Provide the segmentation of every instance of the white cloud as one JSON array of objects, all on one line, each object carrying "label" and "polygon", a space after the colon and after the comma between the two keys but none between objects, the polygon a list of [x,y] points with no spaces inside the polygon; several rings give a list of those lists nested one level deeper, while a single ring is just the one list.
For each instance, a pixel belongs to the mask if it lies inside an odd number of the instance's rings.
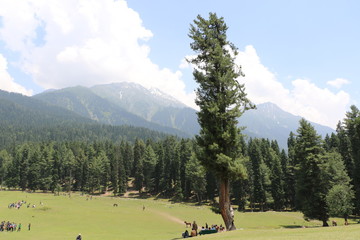
[{"label": "white cloud", "polygon": [[32,95],[32,90],[28,90],[15,82],[14,81],[14,80],[10,75],[7,70],[7,61],[3,55],[1,53],[0,56],[0,89],[10,92],[14,92],[21,93],[28,96]]},{"label": "white cloud", "polygon": [[152,32],[144,27],[138,13],[128,7],[125,0],[114,1],[110,0],[69,0],[57,1],[35,0],[3,0],[0,4],[0,14],[3,20],[3,26],[0,30],[0,40],[3,40],[9,49],[19,53],[21,58],[21,66],[24,72],[28,73],[36,83],[44,88],[60,88],[78,85],[89,86],[114,82],[127,81],[139,83],[146,87],[155,87],[193,106],[193,94],[186,94],[185,85],[181,78],[181,72],[159,67],[149,59],[149,47],[145,42],[152,37]]},{"label": "white cloud", "polygon": [[262,64],[253,46],[247,46],[244,51],[240,51],[238,56],[236,62],[241,65],[245,74],[244,78],[238,80],[245,83],[246,91],[250,100],[256,103],[273,102],[283,109],[293,114],[302,116],[311,121],[315,122],[335,128],[338,121],[343,119],[345,113],[350,102],[350,97],[348,93],[341,91],[335,93],[325,88],[321,88],[317,86],[309,80],[305,79],[298,79],[292,80],[292,88],[288,89],[277,79],[275,74],[273,73]]},{"label": "white cloud", "polygon": [[[57,1],[35,0],[1,0],[0,5],[0,16],[2,16],[2,26],[0,30],[0,39],[5,43],[7,48],[19,54],[21,68],[31,76],[36,83],[44,88],[60,88],[78,85],[91,86],[97,84],[125,81],[135,82],[149,88],[154,87],[173,96],[189,105],[194,106],[194,93],[186,93],[185,84],[182,80],[182,72],[163,68],[152,62],[149,56],[150,49],[146,42],[152,36],[152,32],[144,27],[138,13],[128,7],[125,0],[69,0]],[[303,79],[292,79],[292,88],[286,88],[269,69],[262,64],[253,46],[247,46],[244,51],[240,52],[237,61],[243,68],[246,77],[239,80],[246,83],[246,89],[250,99],[257,103],[270,101],[275,103],[285,110],[294,114],[303,116],[309,120],[332,127],[336,126],[337,121],[343,118],[350,100],[349,94],[343,91],[335,92],[317,86],[309,80]],[[9,87],[23,93],[30,92],[14,82],[6,71],[7,61],[0,69],[3,76],[0,83],[1,88]],[[336,87],[348,82],[338,79],[327,83]],[[184,61],[178,68],[182,69],[188,66]]]},{"label": "white cloud", "polygon": [[337,79],[330,81],[327,82],[327,84],[331,86],[339,89],[340,88],[344,85],[347,84],[351,83],[350,82],[349,80],[341,78],[337,78]]},{"label": "white cloud", "polygon": [[185,58],[181,60],[181,62],[179,66],[180,69],[186,69],[190,67],[190,63],[188,63],[187,58],[188,60],[188,56],[186,57]]}]

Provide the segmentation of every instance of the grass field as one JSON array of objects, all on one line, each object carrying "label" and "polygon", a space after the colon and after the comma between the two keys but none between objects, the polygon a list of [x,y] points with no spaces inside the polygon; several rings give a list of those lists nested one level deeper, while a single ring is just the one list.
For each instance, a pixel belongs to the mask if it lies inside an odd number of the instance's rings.
[{"label": "grass field", "polygon": [[[82,234],[84,240],[99,240],[103,239],[110,240],[124,239],[135,240],[145,239],[170,240],[181,238],[181,233],[186,230],[184,221],[196,221],[200,227],[206,224],[222,224],[221,216],[213,213],[205,206],[198,206],[187,204],[173,203],[163,200],[124,198],[102,197],[95,196],[90,199],[86,195],[72,194],[70,199],[68,195],[55,196],[51,194],[37,193],[29,193],[13,191],[0,191],[0,221],[6,221],[22,223],[22,230],[18,232],[0,232],[0,239],[55,240],[75,239],[78,233]],[[236,212],[235,223],[239,230],[231,232],[213,234],[197,237],[201,239],[300,239],[360,239],[360,224],[353,224],[345,226],[322,228],[320,222],[305,222],[300,213],[289,212],[242,213]],[[22,200],[32,204],[36,204],[36,208],[28,208],[24,205],[18,210],[13,208],[9,209],[7,204]],[[342,219],[336,219],[340,226],[344,223]],[[26,229],[31,222],[31,230]],[[114,202],[119,207],[113,207]],[[304,225],[308,228],[300,228]]]}]

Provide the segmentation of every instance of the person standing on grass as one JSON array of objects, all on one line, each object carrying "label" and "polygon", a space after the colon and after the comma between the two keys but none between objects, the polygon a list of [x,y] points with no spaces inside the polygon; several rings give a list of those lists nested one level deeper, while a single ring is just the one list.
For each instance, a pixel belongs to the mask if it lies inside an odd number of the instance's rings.
[{"label": "person standing on grass", "polygon": [[17,232],[21,231],[22,224],[20,223],[19,222],[18,229],[17,231],[19,231]]},{"label": "person standing on grass", "polygon": [[195,230],[196,236],[197,234],[198,226],[195,221],[194,221],[192,225],[192,230]]},{"label": "person standing on grass", "polygon": [[28,226],[28,231],[32,230],[31,229],[31,223],[29,223]]},{"label": "person standing on grass", "polygon": [[79,234],[76,238],[76,240],[82,240],[81,234],[79,232]]}]

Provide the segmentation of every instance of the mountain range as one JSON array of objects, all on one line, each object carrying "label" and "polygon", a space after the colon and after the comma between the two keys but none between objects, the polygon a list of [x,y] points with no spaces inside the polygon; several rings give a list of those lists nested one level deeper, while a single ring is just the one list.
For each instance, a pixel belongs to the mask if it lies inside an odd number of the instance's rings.
[{"label": "mountain range", "polygon": [[[124,125],[119,126],[103,124],[89,118],[82,116],[75,112],[53,105],[41,100],[15,93],[11,93],[0,90],[0,150],[7,149],[26,142],[49,142],[53,141],[62,142],[74,142],[79,141],[84,142],[108,141],[117,142],[124,140],[133,142],[137,139],[157,141],[166,137],[170,134],[181,136],[187,135],[173,128],[160,127],[163,131],[150,130],[149,128]],[[167,129],[169,132],[165,133]]]},{"label": "mountain range", "polygon": [[[199,132],[200,127],[197,121],[196,110],[188,107],[179,101],[165,93],[157,89],[148,89],[134,83],[122,82],[113,84],[97,85],[89,88],[80,86],[61,89],[59,90],[49,90],[29,98],[25,97],[21,100],[24,104],[20,107],[22,110],[37,116],[31,119],[39,120],[40,115],[49,118],[53,118],[53,121],[76,121],[98,123],[116,126],[130,125],[136,127],[141,127],[157,131],[182,137],[192,137]],[[301,117],[293,115],[284,111],[272,103],[258,104],[256,109],[250,110],[244,113],[239,119],[239,126],[245,127],[243,133],[249,137],[256,137],[267,138],[271,140],[277,140],[281,148],[287,148],[287,141],[290,131],[295,132],[298,127],[298,123]],[[19,108],[19,103],[15,104],[14,99],[15,94],[10,94],[0,91],[0,108],[1,114],[9,115],[8,110]],[[312,123],[315,128],[320,135],[324,136],[333,132],[334,130],[330,128],[316,123]],[[8,117],[6,121],[12,121]],[[39,109],[45,110],[41,113]]]},{"label": "mountain range", "polygon": [[[257,105],[256,109],[249,110],[243,114],[239,120],[239,125],[245,126],[244,134],[250,137],[256,138],[267,138],[271,140],[276,140],[281,148],[287,149],[287,140],[289,136],[290,132],[296,133],[297,129],[299,126],[299,121],[303,118],[300,116],[296,116],[283,110],[273,103],[269,102]],[[319,124],[309,121],[314,127],[318,134],[323,137],[334,132],[332,128]]]}]

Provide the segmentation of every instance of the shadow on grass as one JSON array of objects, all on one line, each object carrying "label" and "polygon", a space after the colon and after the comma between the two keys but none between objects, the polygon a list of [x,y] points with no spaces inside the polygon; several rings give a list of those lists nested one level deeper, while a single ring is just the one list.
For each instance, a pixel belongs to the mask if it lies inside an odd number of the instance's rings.
[{"label": "shadow on grass", "polygon": [[299,225],[281,225],[281,227],[289,229],[303,228],[303,226]]}]

